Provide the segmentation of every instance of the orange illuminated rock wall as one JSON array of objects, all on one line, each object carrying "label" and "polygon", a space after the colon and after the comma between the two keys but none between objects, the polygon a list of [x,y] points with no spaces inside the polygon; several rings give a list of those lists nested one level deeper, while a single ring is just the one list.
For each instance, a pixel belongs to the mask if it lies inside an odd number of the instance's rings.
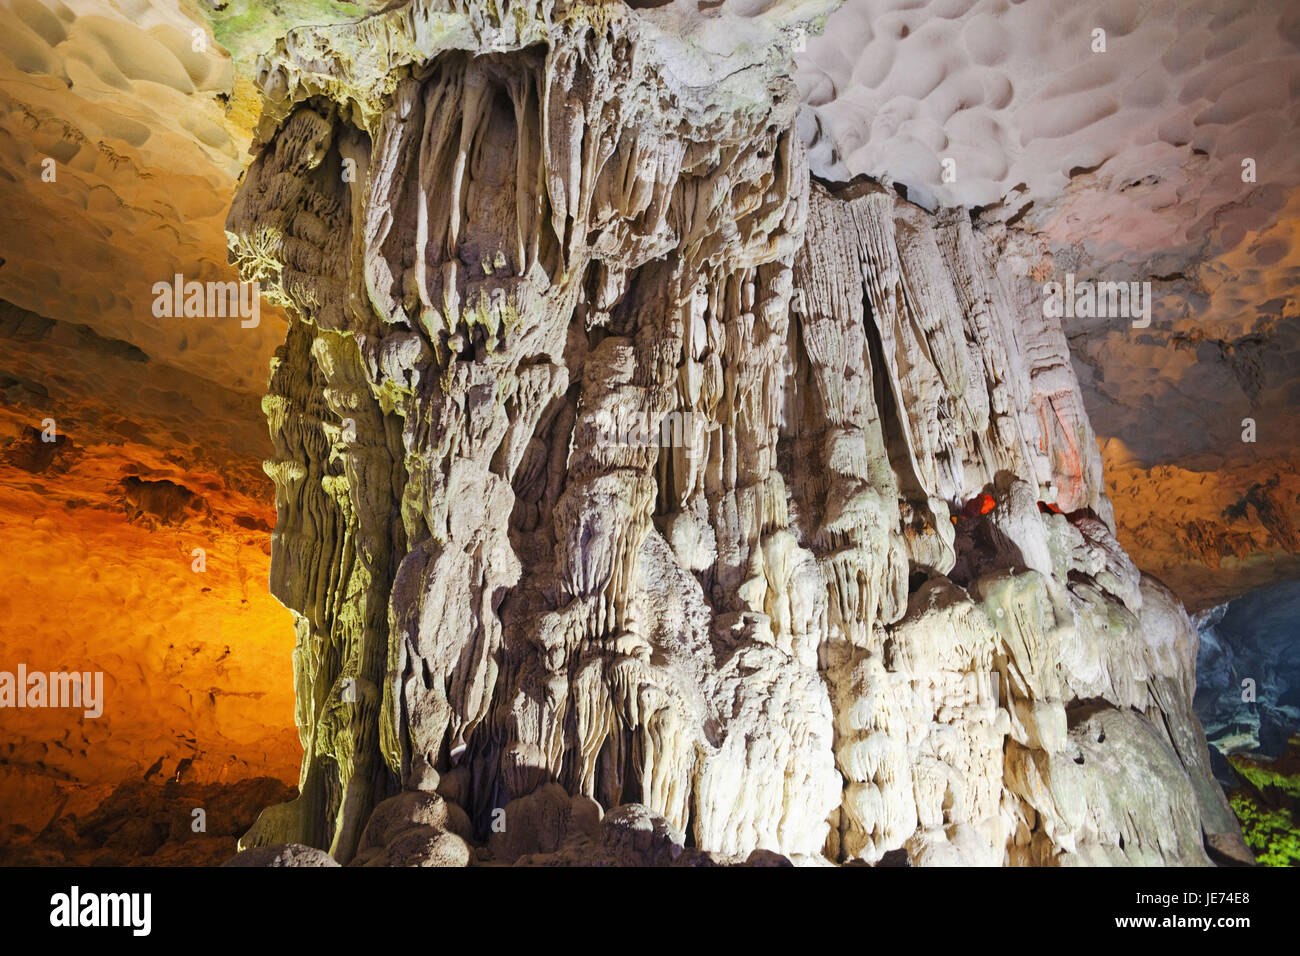
[{"label": "orange illuminated rock wall", "polygon": [[1165,464],[1148,467],[1129,458],[1122,444],[1113,439],[1103,445],[1108,490],[1115,512],[1119,539],[1144,569],[1154,574],[1184,598],[1189,610],[1199,611],[1276,582],[1300,576],[1300,464],[1295,455],[1261,455],[1253,460],[1214,462],[1202,468]]},{"label": "orange illuminated rock wall", "polygon": [[[102,671],[105,703],[98,720],[72,709],[0,709],[0,834],[12,823],[38,831],[56,817],[87,813],[122,781],[177,779],[198,784],[271,776],[296,785],[300,748],[293,722],[292,625],[289,614],[267,591],[271,529],[275,519],[271,485],[258,467],[269,448],[255,401],[152,362],[136,348],[5,305],[0,306],[0,581],[0,671]],[[46,419],[53,419],[59,438],[52,444],[40,438]]]}]

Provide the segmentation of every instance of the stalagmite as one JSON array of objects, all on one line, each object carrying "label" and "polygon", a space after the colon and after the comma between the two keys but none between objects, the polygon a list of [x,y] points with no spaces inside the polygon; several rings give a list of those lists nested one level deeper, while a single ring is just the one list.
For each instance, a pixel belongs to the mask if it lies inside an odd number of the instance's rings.
[{"label": "stalagmite", "polygon": [[304,750],[299,799],[267,810],[243,845],[310,844],[344,863],[743,861],[766,850],[803,862],[877,861],[899,851],[915,864],[1205,863],[1239,844],[1190,709],[1195,638],[1182,608],[1117,545],[1098,453],[1058,325],[1025,305],[962,210],[930,215],[873,182],[813,183],[798,137],[787,56],[796,28],[816,28],[830,3],[770,4],[727,49],[716,30],[690,46],[673,37],[671,13],[603,3],[417,1],[355,24],[296,31],[263,66],[267,104],[258,149],[228,219],[232,259],[294,318],[264,404],[277,449],[273,592],[296,613],[297,718]]}]

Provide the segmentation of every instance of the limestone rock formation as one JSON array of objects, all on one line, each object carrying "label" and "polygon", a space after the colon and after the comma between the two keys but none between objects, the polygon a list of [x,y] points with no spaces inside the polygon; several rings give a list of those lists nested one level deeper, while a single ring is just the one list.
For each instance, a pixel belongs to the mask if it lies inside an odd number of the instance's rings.
[{"label": "limestone rock formation", "polygon": [[589,862],[876,862],[901,850],[913,864],[1209,863],[1208,852],[1245,855],[1191,710],[1196,634],[1174,596],[1136,568],[1116,541],[1097,448],[1061,332],[996,265],[993,248],[962,210],[928,213],[869,180],[834,186],[813,181],[794,125],[797,96],[787,73],[793,37],[817,25],[830,3],[770,3],[758,14],[693,25],[678,4],[641,11],[610,3],[418,1],[351,25],[294,31],[259,73],[268,102],[257,149],[227,221],[232,260],[292,317],[264,403],[277,455],[265,464],[278,489],[271,590],[295,612],[297,719],[304,750],[299,799],[266,810],[244,846],[317,846],[342,863]]},{"label": "limestone rock formation", "polygon": [[[1225,755],[1243,753],[1274,760],[1283,756],[1300,728],[1300,637],[1294,628],[1294,610],[1300,598],[1300,584],[1293,582],[1258,591],[1231,603],[1212,608],[1195,616],[1199,627],[1197,712],[1212,747]],[[1221,781],[1233,779],[1225,760],[1221,765]]]},{"label": "limestone rock formation", "polygon": [[336,867],[340,865],[328,854],[316,848],[295,844],[288,844],[274,847],[262,847],[236,855],[221,865],[225,867],[297,867],[320,868]]},{"label": "limestone rock formation", "polygon": [[1296,576],[1300,565],[1300,456],[1296,453],[1295,369],[1300,366],[1300,303],[1294,293],[1300,273],[1300,156],[1294,148],[1300,122],[1293,91],[1300,89],[1300,7],[1288,0],[1141,0],[1001,2],[997,0],[855,0],[842,4],[796,58],[795,76],[803,102],[799,123],[814,172],[842,180],[861,174],[884,178],[924,206],[967,206],[1004,249],[999,266],[1018,270],[1024,283],[1083,279],[1150,282],[1152,314],[1138,324],[1106,310],[1080,310],[1063,320],[1085,403],[1106,445],[1105,462],[1119,539],[1143,568],[1157,574],[1196,611]]}]

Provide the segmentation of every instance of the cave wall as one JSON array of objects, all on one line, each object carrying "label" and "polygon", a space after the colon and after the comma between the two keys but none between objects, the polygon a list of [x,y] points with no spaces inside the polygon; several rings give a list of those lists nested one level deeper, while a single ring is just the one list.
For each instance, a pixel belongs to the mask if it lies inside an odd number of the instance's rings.
[{"label": "cave wall", "polygon": [[[258,466],[271,441],[245,425],[258,417],[258,401],[223,389],[196,387],[193,377],[120,340],[101,337],[85,325],[42,317],[0,300],[0,578],[0,671],[100,673],[103,691],[94,717],[77,708],[21,706],[8,696],[0,713],[0,858],[8,865],[30,865],[34,859],[6,855],[36,834],[50,833],[88,815],[122,784],[226,786],[259,776],[294,781],[300,756],[293,724],[291,615],[268,592],[273,486]],[[212,829],[233,823],[213,809]],[[148,811],[141,811],[131,827],[145,828]],[[137,849],[127,838],[117,850]]]}]

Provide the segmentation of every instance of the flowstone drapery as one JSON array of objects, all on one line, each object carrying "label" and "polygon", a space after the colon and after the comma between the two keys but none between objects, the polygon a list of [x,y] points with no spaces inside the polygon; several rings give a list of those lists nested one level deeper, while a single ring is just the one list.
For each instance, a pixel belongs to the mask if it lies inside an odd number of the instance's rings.
[{"label": "flowstone drapery", "polygon": [[262,143],[229,215],[232,259],[295,317],[264,402],[278,456],[266,466],[278,489],[271,590],[296,613],[297,719],[305,752],[298,800],[268,809],[244,845],[311,844],[343,862],[464,864],[469,840],[494,862],[702,862],[772,851],[798,860],[875,861],[901,849],[913,863],[1208,862],[1204,846],[1231,853],[1239,841],[1190,708],[1195,637],[1177,600],[1134,567],[1115,540],[1096,447],[1059,327],[1000,274],[990,247],[961,210],[932,216],[873,183],[814,184],[793,126],[796,98],[786,73],[791,45],[831,4],[773,4],[757,16],[692,19],[672,5],[637,12],[617,3],[509,5],[440,1],[406,6],[352,25],[296,31],[265,64]]}]

